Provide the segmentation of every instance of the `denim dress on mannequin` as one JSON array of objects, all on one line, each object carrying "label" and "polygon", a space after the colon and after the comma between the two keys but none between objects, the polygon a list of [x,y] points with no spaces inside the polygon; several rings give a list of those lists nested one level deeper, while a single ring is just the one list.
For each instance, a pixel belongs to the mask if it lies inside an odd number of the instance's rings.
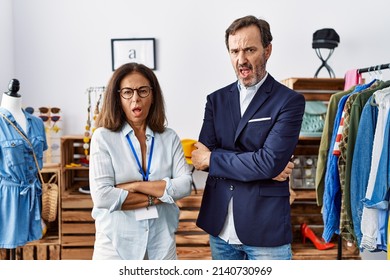
[{"label": "denim dress on mannequin", "polygon": [[38,171],[32,154],[32,150],[29,145],[5,118],[7,118],[22,131],[23,131],[32,144],[41,169],[43,165],[43,152],[48,148],[46,140],[44,124],[42,120],[24,111],[21,106],[21,95],[17,93],[19,89],[19,83],[16,79],[12,79],[9,85],[9,91],[4,93],[1,101],[0,112],[0,228],[0,248],[11,249],[10,259],[14,259],[15,248],[23,245],[28,242],[42,238],[41,211],[41,183],[38,176]]}]

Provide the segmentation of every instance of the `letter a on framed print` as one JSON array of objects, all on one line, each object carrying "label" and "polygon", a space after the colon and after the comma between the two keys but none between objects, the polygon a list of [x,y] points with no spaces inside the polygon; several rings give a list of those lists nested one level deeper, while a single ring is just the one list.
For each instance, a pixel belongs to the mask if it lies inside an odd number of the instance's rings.
[{"label": "letter a on framed print", "polygon": [[126,63],[133,62],[141,63],[154,70],[156,70],[155,55],[155,38],[132,38],[128,39],[111,39],[112,68],[113,72],[120,66]]}]

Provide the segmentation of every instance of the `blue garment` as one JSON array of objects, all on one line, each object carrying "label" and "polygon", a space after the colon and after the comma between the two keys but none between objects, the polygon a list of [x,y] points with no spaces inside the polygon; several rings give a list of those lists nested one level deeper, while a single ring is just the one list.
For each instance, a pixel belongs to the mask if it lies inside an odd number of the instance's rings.
[{"label": "blue garment", "polygon": [[[0,225],[0,248],[15,248],[23,245],[28,242],[42,238],[41,213],[41,183],[38,176],[38,172],[30,146],[7,120],[0,116]],[[25,112],[26,121],[27,137],[33,146],[40,168],[43,166],[43,152],[48,148],[46,140],[44,124],[41,119]],[[22,132],[23,130],[17,123],[11,113],[4,108],[0,108],[0,112],[13,122]]]},{"label": "blue garment", "polygon": [[210,246],[213,260],[292,260],[292,255],[291,244],[287,244],[279,246],[273,247],[262,247],[250,246],[242,244],[231,244],[225,241],[219,237],[215,237],[210,234]]},{"label": "blue garment", "polygon": [[371,166],[371,161],[375,131],[378,114],[378,108],[370,104],[372,97],[371,96],[363,108],[359,124],[358,129],[352,161],[351,172],[350,190],[351,210],[354,230],[357,240],[357,245],[360,247],[362,237],[361,224],[363,209],[363,204],[362,200],[365,198],[369,177]]},{"label": "blue garment", "polygon": [[[390,155],[389,143],[390,137],[390,118],[387,118],[387,121],[385,127],[383,139],[383,143],[379,160],[375,181],[373,188],[372,194],[370,199],[366,198],[363,199],[363,203],[364,207],[376,209],[378,218],[377,223],[372,224],[372,230],[377,230],[376,247],[377,250],[383,250],[387,251],[387,232],[388,210],[389,198],[390,174],[390,163],[389,165]],[[362,230],[364,234],[364,225]],[[361,223],[364,224],[364,221]]]},{"label": "blue garment", "polygon": [[323,200],[323,213],[324,231],[322,236],[326,242],[330,241],[334,233],[339,234],[340,230],[341,196],[342,198],[338,164],[338,156],[333,154],[333,147],[334,147],[341,119],[345,104],[350,95],[355,94],[370,87],[376,80],[369,82],[371,83],[356,86],[353,92],[343,96],[339,102],[335,119],[331,141],[329,147],[327,162]]},{"label": "blue garment", "polygon": [[331,141],[329,147],[326,171],[325,178],[325,185],[323,199],[323,218],[324,226],[323,237],[326,242],[329,242],[333,235],[335,233],[339,234],[340,217],[341,205],[341,191],[339,175],[338,164],[337,166],[338,157],[333,154],[333,148],[335,143],[339,125],[341,120],[342,113],[346,102],[350,94],[347,94],[341,98],[339,102],[335,119]]},{"label": "blue garment", "polygon": [[389,134],[390,126],[390,118],[387,118],[387,121],[384,134],[384,140],[381,152],[381,154],[378,166],[377,174],[374,186],[374,189],[372,193],[371,199],[364,199],[364,205],[370,208],[383,209],[388,209],[388,187],[390,186],[389,169],[390,165],[389,164],[390,157],[389,153],[390,151],[389,146],[390,132]]}]

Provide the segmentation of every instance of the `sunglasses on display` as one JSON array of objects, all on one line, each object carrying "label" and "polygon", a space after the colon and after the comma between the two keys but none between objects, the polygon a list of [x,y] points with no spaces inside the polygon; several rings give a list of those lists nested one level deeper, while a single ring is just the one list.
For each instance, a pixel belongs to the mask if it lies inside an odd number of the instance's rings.
[{"label": "sunglasses on display", "polygon": [[55,143],[54,142],[51,146],[51,149],[54,150],[58,150],[60,148],[59,144]]},{"label": "sunglasses on display", "polygon": [[49,112],[49,111],[54,114],[58,114],[59,113],[61,109],[57,107],[40,107],[39,110],[39,112],[45,114]]},{"label": "sunglasses on display", "polygon": [[55,122],[59,121],[60,117],[61,116],[51,116],[43,115],[39,115],[39,116],[44,122],[48,122],[46,121],[50,120],[52,121]]},{"label": "sunglasses on display", "polygon": [[[46,107],[41,107],[38,109],[40,113],[45,114],[49,113],[49,111],[54,114],[58,114],[61,110],[60,108],[56,107],[50,107],[52,108]],[[24,110],[29,113],[32,114],[35,112],[34,108],[32,107],[26,107]]]}]

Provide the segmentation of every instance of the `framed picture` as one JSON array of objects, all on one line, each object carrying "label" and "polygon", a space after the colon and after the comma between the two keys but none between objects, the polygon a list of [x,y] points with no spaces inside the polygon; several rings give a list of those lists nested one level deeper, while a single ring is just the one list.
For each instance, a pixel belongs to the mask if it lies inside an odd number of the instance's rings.
[{"label": "framed picture", "polygon": [[112,71],[114,71],[120,66],[126,63],[133,62],[141,63],[145,65],[154,70],[156,69],[155,54],[155,38],[131,38],[129,39],[111,39],[112,68]]}]

